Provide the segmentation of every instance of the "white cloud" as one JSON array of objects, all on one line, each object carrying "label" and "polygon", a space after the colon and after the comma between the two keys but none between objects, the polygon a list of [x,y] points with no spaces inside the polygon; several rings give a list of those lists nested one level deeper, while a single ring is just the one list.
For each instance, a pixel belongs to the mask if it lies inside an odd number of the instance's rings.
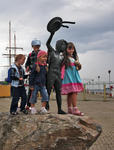
[{"label": "white cloud", "polygon": [[93,79],[97,81],[98,80],[98,76],[100,76],[100,79],[103,81],[108,81],[108,70],[111,70],[111,81],[114,81],[114,71],[113,67],[114,51],[109,53],[108,51],[89,51],[83,54],[79,54],[80,61],[82,64],[82,70],[80,72],[82,78],[84,79],[88,78]]},{"label": "white cloud", "polygon": [[[114,76],[113,72],[112,61],[114,57],[113,48],[114,50],[114,44],[113,40],[114,34],[114,22],[113,18],[114,10],[113,8],[114,4],[113,0],[72,0],[60,0],[56,1],[52,0],[32,0],[34,1],[28,0],[10,0],[10,3],[6,0],[0,2],[0,18],[1,22],[0,27],[0,65],[9,63],[5,58],[3,59],[2,53],[6,53],[5,49],[8,45],[8,24],[10,19],[12,23],[12,47],[14,43],[13,35],[16,30],[17,46],[19,47],[23,47],[26,54],[31,50],[31,40],[38,37],[42,42],[42,49],[47,49],[45,44],[49,36],[49,34],[46,29],[47,24],[50,19],[56,16],[60,16],[65,21],[74,21],[77,23],[74,25],[69,25],[70,29],[62,28],[55,34],[52,44],[55,45],[56,40],[60,39],[64,39],[68,41],[73,41],[75,44],[81,60],[83,64],[83,68],[81,72],[82,76],[85,78],[84,72],[86,72],[88,77],[94,76],[95,79],[99,74],[105,79],[107,79],[106,75],[108,69],[112,69],[112,75]],[[108,64],[104,60],[108,58]],[[96,57],[98,61],[92,59]],[[100,71],[98,68],[99,65]],[[87,66],[87,71],[86,69]],[[0,79],[1,81],[1,76]]]}]

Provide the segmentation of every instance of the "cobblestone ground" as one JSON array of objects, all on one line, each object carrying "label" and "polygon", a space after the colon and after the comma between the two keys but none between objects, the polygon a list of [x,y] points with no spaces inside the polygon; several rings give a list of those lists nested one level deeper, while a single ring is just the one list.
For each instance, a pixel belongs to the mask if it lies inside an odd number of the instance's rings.
[{"label": "cobblestone ground", "polygon": [[[102,127],[103,131],[101,135],[98,139],[92,146],[90,149],[91,150],[114,150],[114,98],[111,98],[107,97],[107,98],[104,102],[103,96],[99,95],[87,95],[86,98],[87,100],[84,101],[83,99],[83,95],[81,94],[79,95],[78,96],[78,100],[77,105],[81,111],[85,113],[85,115],[89,116],[93,119],[97,121]],[[8,112],[9,110],[10,105],[11,101],[11,98],[0,98],[0,112]],[[50,112],[55,113],[57,113],[57,110],[56,103],[54,95],[52,97],[53,100],[50,101]],[[63,98],[62,107],[64,111],[67,111],[66,97],[64,95]],[[37,109],[40,109],[40,102],[39,100],[36,106]]]}]

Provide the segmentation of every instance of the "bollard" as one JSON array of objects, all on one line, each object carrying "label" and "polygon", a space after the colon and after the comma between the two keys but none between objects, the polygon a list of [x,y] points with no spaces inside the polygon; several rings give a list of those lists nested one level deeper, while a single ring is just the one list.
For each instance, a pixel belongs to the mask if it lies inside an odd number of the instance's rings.
[{"label": "bollard", "polygon": [[84,83],[84,87],[83,96],[83,100],[86,100],[86,85]]},{"label": "bollard", "polygon": [[104,101],[106,101],[106,84],[104,84]]},{"label": "bollard", "polygon": [[110,94],[109,95],[111,99],[112,96],[112,88],[114,87],[110,86]]}]

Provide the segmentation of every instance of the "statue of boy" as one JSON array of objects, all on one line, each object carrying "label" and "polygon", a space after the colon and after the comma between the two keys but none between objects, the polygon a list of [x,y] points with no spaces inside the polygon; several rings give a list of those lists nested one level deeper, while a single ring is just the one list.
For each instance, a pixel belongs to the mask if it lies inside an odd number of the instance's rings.
[{"label": "statue of boy", "polygon": [[[48,49],[48,59],[49,69],[47,75],[47,90],[50,97],[52,87],[54,87],[56,94],[56,98],[58,109],[58,114],[67,114],[62,110],[61,106],[62,104],[61,93],[61,64],[63,57],[61,54],[67,47],[67,43],[66,41],[62,39],[63,40],[58,40],[56,43],[56,50],[52,47],[50,43],[51,43],[53,36],[55,32],[51,32],[50,35],[49,39],[48,39],[46,44]],[[47,103],[47,107],[45,108],[49,109],[49,103]]]}]

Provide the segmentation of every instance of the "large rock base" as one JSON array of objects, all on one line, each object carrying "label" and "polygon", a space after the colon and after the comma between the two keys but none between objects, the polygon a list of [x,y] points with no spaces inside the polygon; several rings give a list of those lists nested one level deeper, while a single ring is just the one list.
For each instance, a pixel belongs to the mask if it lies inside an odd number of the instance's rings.
[{"label": "large rock base", "polygon": [[101,133],[102,130],[100,126],[97,124],[90,118],[86,116],[82,117],[80,117],[72,115],[60,115],[56,114],[38,115],[22,115],[12,116],[5,113],[1,113],[0,116],[0,150],[87,150],[94,143]]}]

